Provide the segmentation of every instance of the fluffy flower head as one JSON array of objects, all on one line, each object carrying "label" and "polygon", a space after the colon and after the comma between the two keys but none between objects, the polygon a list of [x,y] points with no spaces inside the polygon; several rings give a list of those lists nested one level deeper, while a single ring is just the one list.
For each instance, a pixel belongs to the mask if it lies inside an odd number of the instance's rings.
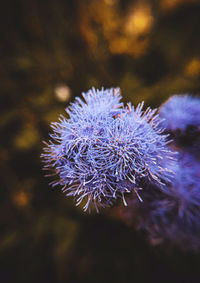
[{"label": "fluffy flower head", "polygon": [[84,199],[86,199],[85,210],[89,209],[91,204],[103,206],[111,205],[114,199],[118,197],[123,199],[125,206],[126,204],[124,194],[133,190],[137,193],[139,183],[141,178],[145,178],[160,183],[164,178],[167,182],[170,174],[169,169],[162,166],[163,159],[167,158],[171,159],[171,154],[167,147],[167,137],[161,134],[161,130],[158,128],[159,122],[159,117],[155,114],[156,110],[147,109],[143,111],[143,102],[135,108],[129,104],[125,107],[120,102],[121,96],[118,88],[95,90],[94,88],[83,94],[84,100],[77,98],[66,110],[69,116],[68,120],[62,116],[58,122],[52,123],[53,133],[49,142],[44,150],[45,152],[42,156],[45,163],[45,168],[54,170],[59,178],[53,185],[60,184],[63,188],[63,192],[76,198],[78,204]]}]

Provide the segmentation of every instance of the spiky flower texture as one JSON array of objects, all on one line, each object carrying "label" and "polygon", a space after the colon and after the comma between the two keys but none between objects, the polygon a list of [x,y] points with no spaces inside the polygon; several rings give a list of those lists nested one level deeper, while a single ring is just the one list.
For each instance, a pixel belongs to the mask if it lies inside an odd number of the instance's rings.
[{"label": "spiky flower texture", "polygon": [[78,98],[66,110],[69,116],[69,120],[61,116],[58,122],[52,123],[53,133],[50,140],[46,145],[42,157],[45,164],[44,168],[48,170],[53,170],[58,176],[58,180],[53,182],[53,186],[60,184],[64,193],[75,197],[78,206],[85,199],[84,211],[90,208],[93,203],[98,211],[98,206],[110,206],[116,198],[122,198],[125,205],[126,205],[124,194],[133,191],[140,198],[138,193],[140,180],[145,178],[152,182],[161,184],[169,180],[171,174],[169,169],[162,166],[164,160],[171,159],[171,153],[166,146],[167,142],[167,136],[162,134],[162,130],[158,127],[160,121],[156,111],[149,108],[143,111],[143,103],[139,104],[136,108],[130,104],[124,106],[120,101],[120,89],[116,88],[96,90],[93,88],[86,93],[82,93],[83,99]]}]

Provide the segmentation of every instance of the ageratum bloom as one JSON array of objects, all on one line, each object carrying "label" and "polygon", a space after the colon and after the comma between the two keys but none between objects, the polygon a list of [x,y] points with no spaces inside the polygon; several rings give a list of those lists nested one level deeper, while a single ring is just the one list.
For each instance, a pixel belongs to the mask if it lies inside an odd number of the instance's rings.
[{"label": "ageratum bloom", "polygon": [[192,127],[196,127],[200,129],[200,98],[185,94],[186,95],[175,95],[170,98],[160,107],[159,112],[160,116],[164,119],[162,123],[163,127],[169,131],[176,133],[176,132],[185,133],[187,129]]},{"label": "ageratum bloom", "polygon": [[175,245],[185,250],[198,250],[200,247],[200,174],[200,163],[189,153],[180,152],[178,163],[175,170],[176,172],[174,181],[168,188],[167,194],[155,188],[154,190],[150,187],[148,191],[146,190],[142,196],[144,200],[143,203],[138,202],[137,199],[133,199],[129,204],[129,208],[132,209],[131,216],[137,219],[137,224],[139,229],[146,230],[152,243],[160,243],[167,242]]},{"label": "ageratum bloom", "polygon": [[158,127],[160,121],[156,111],[149,108],[145,111],[142,110],[143,102],[135,108],[129,104],[125,107],[120,101],[121,97],[120,92],[118,88],[96,90],[93,88],[86,93],[82,93],[83,99],[77,98],[66,110],[69,116],[68,120],[62,116],[57,123],[52,123],[53,133],[49,142],[44,150],[42,157],[45,163],[45,169],[52,169],[58,176],[58,180],[53,183],[53,185],[60,184],[64,193],[75,197],[78,206],[84,199],[86,202],[84,209],[87,210],[93,203],[97,209],[97,205],[104,206],[111,205],[116,198],[122,198],[126,206],[124,194],[131,191],[137,192],[141,178],[145,178],[161,184],[163,180],[168,181],[171,173],[168,167],[163,165],[163,160],[172,159],[171,154],[167,147],[167,138]]},{"label": "ageratum bloom", "polygon": [[160,116],[164,119],[160,126],[165,127],[165,132],[170,134],[173,139],[173,144],[186,150],[195,155],[200,157],[200,98],[196,97],[193,97],[189,95],[174,95],[168,100],[160,107],[159,112]]}]

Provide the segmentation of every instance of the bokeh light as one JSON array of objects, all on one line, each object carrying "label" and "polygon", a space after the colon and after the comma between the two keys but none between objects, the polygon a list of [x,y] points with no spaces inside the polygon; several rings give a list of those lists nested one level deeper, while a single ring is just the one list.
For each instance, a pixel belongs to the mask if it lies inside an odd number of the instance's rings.
[{"label": "bokeh light", "polygon": [[59,86],[55,87],[55,94],[57,99],[62,102],[68,102],[71,96],[71,89],[66,85],[57,85]]}]

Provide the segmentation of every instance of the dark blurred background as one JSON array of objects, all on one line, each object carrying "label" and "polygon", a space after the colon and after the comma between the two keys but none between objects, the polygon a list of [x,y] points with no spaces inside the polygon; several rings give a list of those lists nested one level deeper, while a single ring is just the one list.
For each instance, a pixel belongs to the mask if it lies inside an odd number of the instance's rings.
[{"label": "dark blurred background", "polygon": [[144,235],[136,231],[122,222],[116,208],[107,209],[97,214],[83,213],[81,207],[75,207],[73,200],[65,198],[58,188],[52,189],[48,184],[49,180],[45,178],[40,158],[44,140],[48,140],[49,122],[57,120],[59,114],[63,114],[69,102],[93,86],[98,88],[120,86],[124,102],[131,101],[135,104],[143,100],[152,107],[157,107],[170,96],[175,93],[189,93],[198,94],[200,90],[200,1],[186,0],[156,0],[152,1],[108,0],[8,0],[1,3],[0,28],[0,83],[1,98],[0,107],[0,130],[1,140],[0,151],[1,167],[0,174],[1,180],[0,203],[0,282],[71,282],[199,282],[200,274],[200,254],[184,253],[174,248],[150,246]]}]

